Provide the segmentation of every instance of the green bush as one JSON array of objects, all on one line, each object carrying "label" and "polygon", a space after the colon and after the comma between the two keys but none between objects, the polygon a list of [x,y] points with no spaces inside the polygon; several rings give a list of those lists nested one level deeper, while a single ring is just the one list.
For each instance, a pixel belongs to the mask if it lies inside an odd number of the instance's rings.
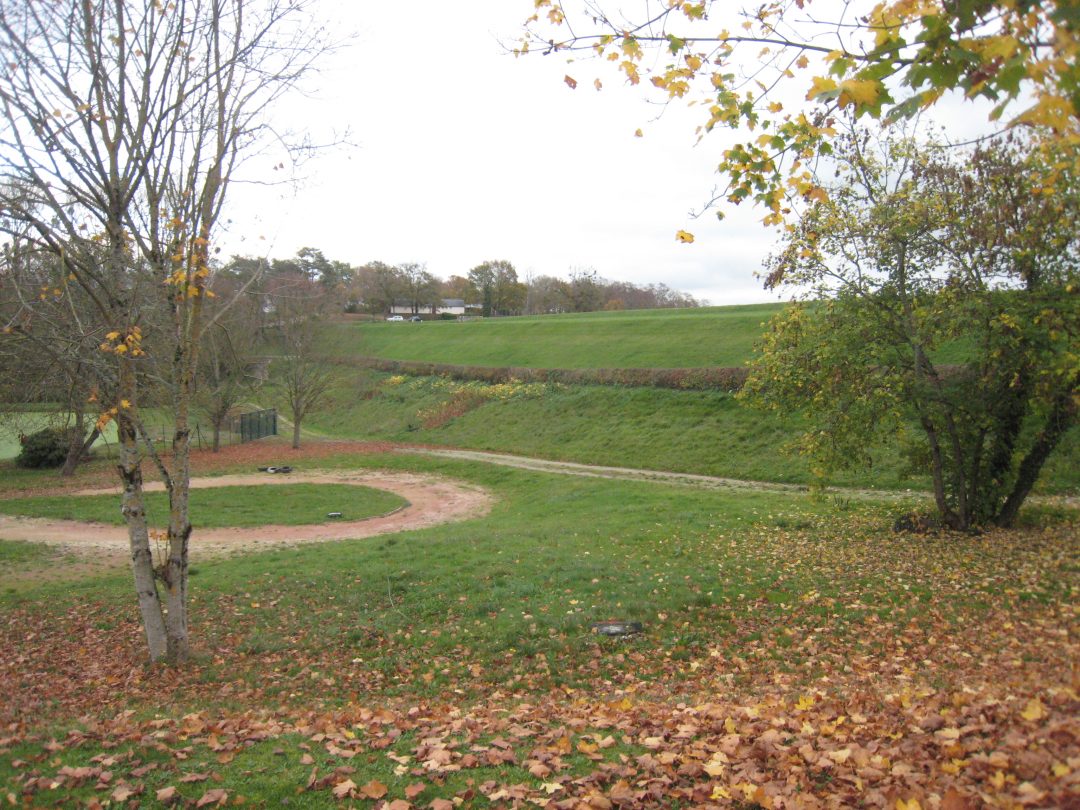
[{"label": "green bush", "polygon": [[20,438],[22,448],[15,460],[16,466],[24,468],[54,468],[62,466],[73,438],[74,428],[49,427]]}]

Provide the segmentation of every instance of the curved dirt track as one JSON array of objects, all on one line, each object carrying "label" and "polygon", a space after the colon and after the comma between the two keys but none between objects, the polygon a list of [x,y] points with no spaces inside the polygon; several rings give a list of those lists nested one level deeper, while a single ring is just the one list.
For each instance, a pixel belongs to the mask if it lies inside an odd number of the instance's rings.
[{"label": "curved dirt track", "polygon": [[[312,471],[303,473],[235,475],[191,479],[192,488],[301,483],[346,484],[376,488],[397,494],[409,501],[406,506],[386,515],[354,521],[343,520],[311,525],[198,529],[192,534],[190,552],[193,560],[230,553],[247,553],[273,547],[347,539],[355,539],[419,528],[486,515],[495,500],[481,488],[433,476],[405,473],[353,471],[329,472]],[[128,550],[127,530],[122,526],[0,515],[0,538],[47,544],[68,552],[126,558]],[[118,487],[74,491],[71,496],[110,494],[120,495]],[[146,485],[146,490],[162,490],[163,486],[157,482]],[[348,503],[341,510],[348,515]]]}]

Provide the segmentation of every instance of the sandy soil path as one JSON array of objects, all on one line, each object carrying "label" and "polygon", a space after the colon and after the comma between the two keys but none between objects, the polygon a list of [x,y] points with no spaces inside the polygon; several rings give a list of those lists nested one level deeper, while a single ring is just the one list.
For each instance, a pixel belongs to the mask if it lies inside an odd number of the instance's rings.
[{"label": "sandy soil path", "polygon": [[[434,476],[376,471],[312,471],[303,473],[234,475],[191,479],[192,488],[300,483],[348,484],[376,488],[395,493],[407,500],[408,505],[390,514],[356,521],[336,521],[306,526],[273,526],[236,528],[196,529],[191,539],[191,559],[196,560],[231,553],[247,553],[273,547],[347,539],[355,539],[419,528],[486,515],[495,500],[481,488]],[[73,553],[126,557],[129,543],[123,526],[0,515],[0,538],[47,544]],[[120,494],[118,487],[74,491],[72,495]],[[147,490],[162,489],[162,484],[147,484]],[[343,504],[343,511],[347,516],[349,504]]]},{"label": "sandy soil path", "polygon": [[[707,475],[609,466],[593,465],[528,457],[485,451],[427,447],[400,447],[395,450],[400,452],[480,462],[534,471],[586,477],[657,482],[714,490],[744,490],[798,494],[812,491],[807,485],[779,483],[719,477]],[[824,490],[824,494],[866,500],[913,501],[930,499],[931,493],[917,490],[892,490],[830,486]],[[1031,502],[1058,504],[1080,509],[1080,495],[1055,495],[1051,496],[1031,496]]]}]

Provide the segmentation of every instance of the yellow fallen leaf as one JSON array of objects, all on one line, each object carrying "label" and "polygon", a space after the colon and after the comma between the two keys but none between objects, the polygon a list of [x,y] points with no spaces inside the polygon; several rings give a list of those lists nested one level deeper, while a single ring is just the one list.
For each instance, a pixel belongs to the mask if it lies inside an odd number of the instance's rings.
[{"label": "yellow fallen leaf", "polygon": [[1047,713],[1044,706],[1037,697],[1028,702],[1027,706],[1021,713],[1022,718],[1029,721],[1037,721],[1046,717]]},{"label": "yellow fallen leaf", "polygon": [[722,753],[718,752],[707,762],[703,766],[704,771],[711,777],[719,777],[726,771],[726,757]]}]

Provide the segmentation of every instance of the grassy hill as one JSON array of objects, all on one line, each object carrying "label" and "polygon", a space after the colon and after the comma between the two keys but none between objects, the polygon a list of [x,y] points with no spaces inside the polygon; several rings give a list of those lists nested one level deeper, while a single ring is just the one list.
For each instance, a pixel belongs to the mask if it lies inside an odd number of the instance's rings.
[{"label": "grassy hill", "polygon": [[[305,420],[305,425],[322,435],[464,447],[564,460],[782,482],[811,483],[814,479],[805,458],[784,452],[803,426],[801,419],[750,410],[729,394],[719,391],[686,391],[623,387],[508,383],[495,386],[431,378],[404,378],[343,366],[329,405]],[[365,356],[477,366],[561,368],[666,368],[744,365],[767,320],[783,306],[778,304],[695,309],[597,313],[455,322],[335,323],[328,326],[326,351],[338,357]],[[895,452],[882,452],[872,468],[837,474],[832,484],[893,489],[928,488],[928,481],[905,476],[905,461]],[[1070,433],[1043,473],[1043,492],[1080,490],[1080,431]],[[951,347],[939,355],[944,360],[961,359],[961,346]]]},{"label": "grassy hill", "polygon": [[364,355],[390,359],[487,366],[520,366],[550,368],[683,368],[707,366],[741,366],[749,357],[769,318],[781,309],[782,304],[757,305],[674,310],[653,310],[500,318],[461,322],[445,321],[335,324],[325,350],[336,356]]},{"label": "grassy hill", "polygon": [[[343,367],[327,406],[312,414],[304,424],[324,436],[417,443],[504,452],[559,460],[714,475],[744,479],[808,484],[815,481],[805,458],[784,451],[803,425],[802,419],[751,410],[727,392],[546,384],[501,384],[462,383],[440,378],[409,378]],[[872,467],[834,475],[832,484],[890,489],[927,489],[927,479],[906,477],[904,460],[895,452],[882,451]],[[1080,490],[1080,430],[1068,434],[1043,471],[1041,492],[1074,492]]]}]

